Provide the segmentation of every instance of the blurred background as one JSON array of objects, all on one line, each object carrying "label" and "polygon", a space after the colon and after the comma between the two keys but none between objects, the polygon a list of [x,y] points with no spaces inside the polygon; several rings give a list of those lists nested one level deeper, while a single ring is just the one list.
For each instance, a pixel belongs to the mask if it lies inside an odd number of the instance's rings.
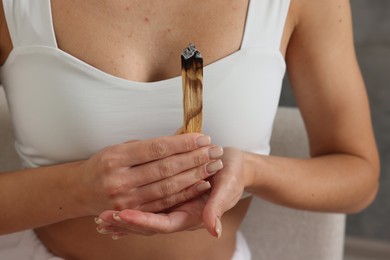
[{"label": "blurred background", "polygon": [[[365,239],[382,241],[390,244],[390,0],[351,0],[353,19],[356,50],[363,76],[365,80],[371,105],[373,122],[377,142],[381,158],[381,176],[379,193],[375,201],[368,209],[361,213],[347,217],[347,226],[346,231],[348,237],[356,237]],[[285,79],[280,105],[289,106],[295,106],[295,102],[289,84],[288,79]]]}]

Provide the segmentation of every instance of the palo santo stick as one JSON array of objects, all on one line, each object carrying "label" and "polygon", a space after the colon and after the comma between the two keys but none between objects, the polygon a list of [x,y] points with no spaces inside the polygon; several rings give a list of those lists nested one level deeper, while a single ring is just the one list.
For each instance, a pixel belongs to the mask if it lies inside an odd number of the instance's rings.
[{"label": "palo santo stick", "polygon": [[196,49],[194,44],[189,44],[189,46],[183,50],[181,57],[182,69],[182,78],[183,100],[184,120],[183,127],[181,130],[182,133],[187,133],[200,132],[202,131],[203,105],[202,101],[203,97],[202,93],[203,91],[203,60],[200,52]]}]

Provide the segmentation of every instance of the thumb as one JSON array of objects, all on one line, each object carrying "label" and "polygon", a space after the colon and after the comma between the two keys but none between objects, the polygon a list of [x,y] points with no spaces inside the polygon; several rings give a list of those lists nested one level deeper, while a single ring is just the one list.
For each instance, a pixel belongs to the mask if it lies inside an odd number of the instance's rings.
[{"label": "thumb", "polygon": [[210,196],[203,211],[203,215],[202,216],[205,227],[211,235],[217,238],[220,238],[222,234],[222,224],[221,219],[224,212],[222,203],[220,203],[224,201],[220,200],[217,200],[217,198],[212,196]]}]

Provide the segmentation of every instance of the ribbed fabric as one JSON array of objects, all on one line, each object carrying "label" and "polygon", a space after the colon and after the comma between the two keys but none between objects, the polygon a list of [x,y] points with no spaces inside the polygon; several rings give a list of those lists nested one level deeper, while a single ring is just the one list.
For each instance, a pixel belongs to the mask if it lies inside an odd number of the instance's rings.
[{"label": "ribbed fabric", "polygon": [[[5,88],[16,135],[16,148],[26,167],[32,167],[82,159],[86,158],[105,146],[134,139],[142,139],[173,134],[182,124],[181,81],[179,77],[151,83],[136,82],[123,79],[105,73],[83,62],[57,48],[51,16],[50,0],[3,0],[6,17],[14,48],[0,72],[1,80]],[[278,103],[282,81],[285,71],[285,62],[279,50],[281,38],[289,4],[289,0],[251,0],[241,50],[205,67],[204,72],[204,132],[212,136],[214,142],[224,146],[233,146],[250,151],[265,154],[269,154],[269,141],[273,120]]]}]

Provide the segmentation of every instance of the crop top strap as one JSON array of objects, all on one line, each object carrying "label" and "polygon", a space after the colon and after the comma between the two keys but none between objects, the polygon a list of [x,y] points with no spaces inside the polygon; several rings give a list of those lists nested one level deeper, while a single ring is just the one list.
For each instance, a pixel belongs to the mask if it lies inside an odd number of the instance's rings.
[{"label": "crop top strap", "polygon": [[241,48],[243,49],[248,48],[259,48],[274,49],[279,51],[281,44],[284,28],[288,13],[290,4],[290,0],[250,0],[249,5],[245,30],[244,37]]},{"label": "crop top strap", "polygon": [[50,0],[2,0],[5,16],[12,41],[14,47],[33,45],[41,45],[55,47],[57,46],[53,27],[51,11],[51,5]]}]

